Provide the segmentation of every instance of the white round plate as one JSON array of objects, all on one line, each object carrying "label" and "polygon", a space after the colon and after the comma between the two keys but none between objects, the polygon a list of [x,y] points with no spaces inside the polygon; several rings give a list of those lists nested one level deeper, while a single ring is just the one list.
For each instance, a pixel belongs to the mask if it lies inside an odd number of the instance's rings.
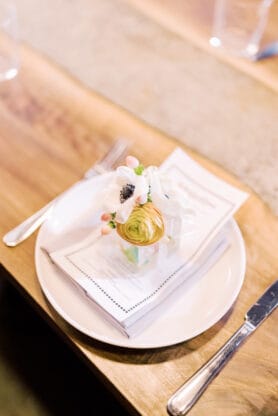
[{"label": "white round plate", "polygon": [[131,348],[156,348],[168,346],[179,343],[192,338],[207,330],[226,314],[236,299],[243,283],[245,271],[245,250],[242,235],[235,221],[231,221],[230,236],[231,244],[215,265],[204,275],[200,278],[187,280],[183,285],[178,298],[175,302],[165,302],[165,313],[140,334],[131,338],[126,337],[110,324],[103,319],[95,308],[93,302],[85,296],[67,276],[51,263],[48,257],[40,247],[58,247],[70,243],[74,230],[75,239],[77,233],[84,236],[97,220],[92,214],[97,198],[97,194],[109,177],[109,173],[83,182],[64,195],[57,203],[49,220],[43,224],[39,232],[36,244],[35,261],[39,282],[46,297],[53,307],[68,323],[81,332],[97,340],[117,346]]}]

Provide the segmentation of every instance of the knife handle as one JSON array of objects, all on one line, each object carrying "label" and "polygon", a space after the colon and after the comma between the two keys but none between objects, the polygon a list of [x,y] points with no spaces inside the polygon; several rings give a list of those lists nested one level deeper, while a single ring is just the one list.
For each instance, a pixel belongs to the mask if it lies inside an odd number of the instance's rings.
[{"label": "knife handle", "polygon": [[218,352],[183,385],[179,388],[169,400],[167,406],[168,413],[173,416],[182,416],[186,414],[196,402],[211,382],[217,375],[220,371],[227,363],[242,343],[254,329],[254,326],[246,321],[237,331]]}]

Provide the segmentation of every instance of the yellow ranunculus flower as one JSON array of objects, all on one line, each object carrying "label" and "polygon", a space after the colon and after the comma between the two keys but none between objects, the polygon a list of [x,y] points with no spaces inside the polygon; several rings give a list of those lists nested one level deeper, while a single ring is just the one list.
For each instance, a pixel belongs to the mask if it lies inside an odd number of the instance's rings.
[{"label": "yellow ranunculus flower", "polygon": [[163,236],[164,232],[164,223],[162,215],[158,209],[150,202],[148,202],[143,205],[139,205],[134,208],[131,213],[127,220],[124,224],[117,223],[117,231],[120,236],[125,240],[132,244],[140,246],[144,246],[152,244],[156,242]]}]

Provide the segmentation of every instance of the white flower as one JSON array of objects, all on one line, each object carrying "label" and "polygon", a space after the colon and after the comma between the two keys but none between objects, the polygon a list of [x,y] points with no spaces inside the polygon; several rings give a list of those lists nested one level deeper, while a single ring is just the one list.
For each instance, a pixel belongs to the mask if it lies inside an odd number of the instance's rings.
[{"label": "white flower", "polygon": [[156,207],[160,210],[163,215],[165,222],[166,235],[172,237],[177,243],[184,233],[184,229],[188,222],[190,217],[193,218],[193,211],[189,208],[188,200],[183,190],[181,190],[177,182],[168,176],[162,173],[155,167],[151,166],[146,170],[146,174],[150,188],[152,201]]},{"label": "white flower", "polygon": [[[149,185],[146,176],[144,175],[144,171],[142,175],[137,175],[134,170],[128,167],[124,166],[119,166],[116,171],[114,180],[108,187],[105,193],[104,198],[104,209],[108,212],[112,213],[116,212],[116,216],[115,221],[121,223],[125,223],[127,220],[137,202],[137,198],[148,193],[149,189]],[[129,197],[121,203],[121,193],[126,185],[131,185],[134,189],[130,197]]]},{"label": "white flower", "polygon": [[115,219],[113,216],[113,221],[124,224],[127,221],[134,207],[139,204],[143,204],[147,202],[149,197],[155,206],[159,209],[163,216],[165,224],[165,236],[171,238],[171,241],[179,242],[184,233],[185,226],[188,222],[188,215],[192,217],[192,209],[189,213],[188,199],[180,188],[176,180],[170,179],[169,175],[161,173],[156,167],[151,166],[144,170],[141,175],[137,175],[132,167],[125,166],[120,166],[116,171],[111,178],[111,182],[102,195],[102,204],[105,211],[105,215],[115,213]]},{"label": "white flower", "polygon": [[[146,173],[151,192],[151,197],[152,201],[157,208],[165,215],[169,214],[176,215],[177,213],[177,203],[173,197],[175,193],[173,191],[174,184],[168,180],[168,178],[159,172],[157,168],[151,165],[146,171]],[[169,196],[171,192],[171,197]]]}]

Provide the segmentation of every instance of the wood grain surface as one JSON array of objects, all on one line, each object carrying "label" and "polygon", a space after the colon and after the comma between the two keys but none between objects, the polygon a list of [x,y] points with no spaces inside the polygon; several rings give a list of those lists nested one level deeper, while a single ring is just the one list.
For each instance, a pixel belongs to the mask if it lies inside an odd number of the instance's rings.
[{"label": "wood grain surface", "polygon": [[[117,137],[125,137],[133,143],[132,153],[139,157],[145,164],[158,164],[178,145],[175,140],[150,127],[108,101],[88,90],[44,58],[23,46],[22,51],[22,69],[18,78],[12,82],[0,83],[0,209],[0,234],[2,235],[77,180],[91,164],[105,153]],[[72,347],[125,403],[132,413],[147,416],[166,415],[166,403],[171,394],[220,347],[241,324],[246,310],[278,276],[278,220],[253,192],[248,190],[252,194],[236,216],[246,244],[247,260],[247,270],[243,288],[231,311],[214,326],[203,334],[187,342],[168,348],[156,350],[132,351],[110,347],[80,335],[57,316],[43,297],[36,275],[34,260],[35,235],[16,248],[9,248],[0,243],[0,263],[9,273],[9,279],[16,284]],[[278,329],[276,312],[254,333],[213,383],[191,411],[191,416],[275,416],[278,411],[278,364],[277,343]],[[214,164],[187,149],[183,146],[198,162],[223,179],[245,190],[238,180]]]},{"label": "wood grain surface", "polygon": [[[219,50],[210,46],[209,42],[212,32],[213,13],[215,0],[190,0],[186,1],[182,0],[124,0],[127,2],[134,5],[144,13],[175,33],[185,38],[190,42],[232,65],[236,68],[253,77],[278,92],[278,56],[263,60],[255,63],[246,59],[236,57],[222,50]],[[267,26],[261,42],[261,48],[273,41],[278,40],[278,28],[277,24],[278,18],[278,1],[275,1],[270,9],[269,17]]]}]

